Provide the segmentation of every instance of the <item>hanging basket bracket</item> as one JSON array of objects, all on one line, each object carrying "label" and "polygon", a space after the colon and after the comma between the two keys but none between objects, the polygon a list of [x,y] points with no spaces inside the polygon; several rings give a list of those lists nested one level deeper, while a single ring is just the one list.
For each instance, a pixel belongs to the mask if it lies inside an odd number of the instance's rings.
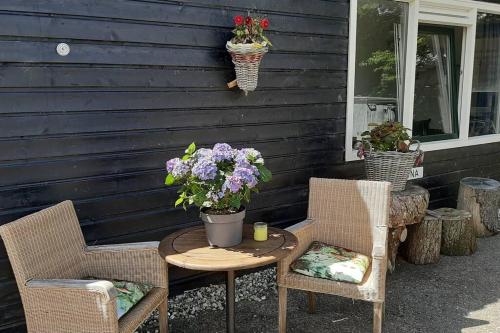
[{"label": "hanging basket bracket", "polygon": [[228,88],[230,89],[238,86],[237,80],[235,80],[237,79],[233,80],[227,83]]}]

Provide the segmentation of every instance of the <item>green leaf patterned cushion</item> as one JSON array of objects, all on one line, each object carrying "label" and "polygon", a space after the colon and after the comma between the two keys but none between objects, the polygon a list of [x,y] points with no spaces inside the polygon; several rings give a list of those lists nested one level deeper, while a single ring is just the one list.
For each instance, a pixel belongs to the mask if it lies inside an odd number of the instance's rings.
[{"label": "green leaf patterned cushion", "polygon": [[[152,285],[141,283],[125,281],[104,279],[110,281],[118,292],[116,299],[117,311],[117,315],[118,319],[124,315],[148,293],[153,287]],[[85,279],[97,279],[92,277],[88,277]],[[96,280],[102,280],[101,278]]]},{"label": "green leaf patterned cushion", "polygon": [[147,284],[139,283],[124,281],[111,281],[118,292],[118,295],[116,299],[117,305],[117,315],[119,319],[125,314],[147,294],[152,288],[152,286]]},{"label": "green leaf patterned cushion", "polygon": [[315,241],[305,253],[290,265],[292,271],[308,276],[332,280],[359,284],[362,280],[370,264],[370,257],[339,247]]}]

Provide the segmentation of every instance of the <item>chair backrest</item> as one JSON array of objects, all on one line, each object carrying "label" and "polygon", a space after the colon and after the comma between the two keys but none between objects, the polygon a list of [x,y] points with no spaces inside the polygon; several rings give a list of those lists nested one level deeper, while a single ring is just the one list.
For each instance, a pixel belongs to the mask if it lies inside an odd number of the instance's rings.
[{"label": "chair backrest", "polygon": [[308,216],[319,224],[315,236],[316,240],[347,248],[370,256],[373,249],[374,239],[380,231],[377,226],[387,227],[389,215],[390,195],[390,183],[386,182],[311,178],[310,185]]},{"label": "chair backrest", "polygon": [[16,279],[20,291],[26,282],[31,279],[80,278],[85,243],[73,205],[71,201],[65,201],[61,203],[7,224],[0,226],[0,233],[6,248]]}]

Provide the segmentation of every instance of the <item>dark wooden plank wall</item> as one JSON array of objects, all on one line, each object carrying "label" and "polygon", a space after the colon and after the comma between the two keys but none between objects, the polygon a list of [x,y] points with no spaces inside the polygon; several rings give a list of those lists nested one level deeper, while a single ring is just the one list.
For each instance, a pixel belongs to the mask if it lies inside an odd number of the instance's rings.
[{"label": "dark wooden plank wall", "polygon": [[[348,1],[300,0],[265,1],[261,0],[125,1],[62,0],[2,0],[0,6],[0,225],[64,199],[74,199],[87,242],[94,243],[157,240],[174,230],[197,222],[196,212],[170,208],[176,193],[163,186],[163,161],[177,155],[193,140],[202,145],[223,141],[239,146],[253,146],[263,152],[275,177],[253,201],[249,208],[248,221],[264,220],[283,226],[301,220],[306,214],[307,183],[310,176],[362,178],[362,163],[343,163],[347,57]],[[257,8],[271,19],[269,36],[276,45],[263,61],[258,90],[246,97],[239,91],[228,91],[224,84],[235,77],[223,44],[230,36],[233,15]],[[425,165],[426,178],[418,182],[431,189],[433,206],[454,206],[460,177],[478,175],[500,178],[500,156],[499,143],[427,154]],[[21,332],[23,317],[20,301],[4,248],[0,241],[0,332]],[[59,57],[54,50],[58,42],[68,42],[73,50],[68,57]],[[173,284],[186,281],[185,272],[175,271],[171,274]]]},{"label": "dark wooden plank wall", "polygon": [[[252,146],[262,151],[275,177],[254,200],[249,208],[248,221],[266,220],[283,226],[305,217],[308,177],[323,174],[326,168],[342,160],[345,125],[345,111],[348,15],[348,1],[296,0],[271,1],[255,0],[134,1],[130,0],[97,1],[91,0],[1,0],[0,8],[0,225],[65,199],[74,200],[86,239],[90,243],[98,243],[157,240],[174,230],[198,222],[197,212],[172,208],[176,190],[164,187],[164,161],[178,155],[192,140],[203,146],[225,141],[238,147]],[[235,78],[233,67],[224,45],[231,35],[232,17],[255,8],[270,18],[271,24],[269,35],[275,46],[263,61],[258,91],[246,97],[238,90],[228,91],[225,83]],[[22,309],[5,251],[1,243],[0,248],[0,330],[17,325],[23,320]],[[58,42],[68,42],[72,52],[66,57],[58,56],[55,49]],[[184,272],[171,272],[173,282],[182,281]]]}]

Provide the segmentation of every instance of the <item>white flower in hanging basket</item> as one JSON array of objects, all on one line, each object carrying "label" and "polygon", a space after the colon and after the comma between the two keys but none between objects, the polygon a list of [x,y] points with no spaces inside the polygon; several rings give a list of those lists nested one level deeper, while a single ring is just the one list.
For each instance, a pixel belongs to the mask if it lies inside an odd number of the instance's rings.
[{"label": "white flower in hanging basket", "polygon": [[236,26],[233,31],[234,35],[233,39],[227,42],[226,48],[231,55],[233,63],[235,67],[237,85],[247,94],[250,91],[254,91],[257,86],[259,66],[263,57],[268,51],[268,47],[272,45],[268,39],[263,35],[263,30],[269,26],[269,21],[265,19],[247,17],[244,21],[242,16],[235,16],[234,21]]}]

